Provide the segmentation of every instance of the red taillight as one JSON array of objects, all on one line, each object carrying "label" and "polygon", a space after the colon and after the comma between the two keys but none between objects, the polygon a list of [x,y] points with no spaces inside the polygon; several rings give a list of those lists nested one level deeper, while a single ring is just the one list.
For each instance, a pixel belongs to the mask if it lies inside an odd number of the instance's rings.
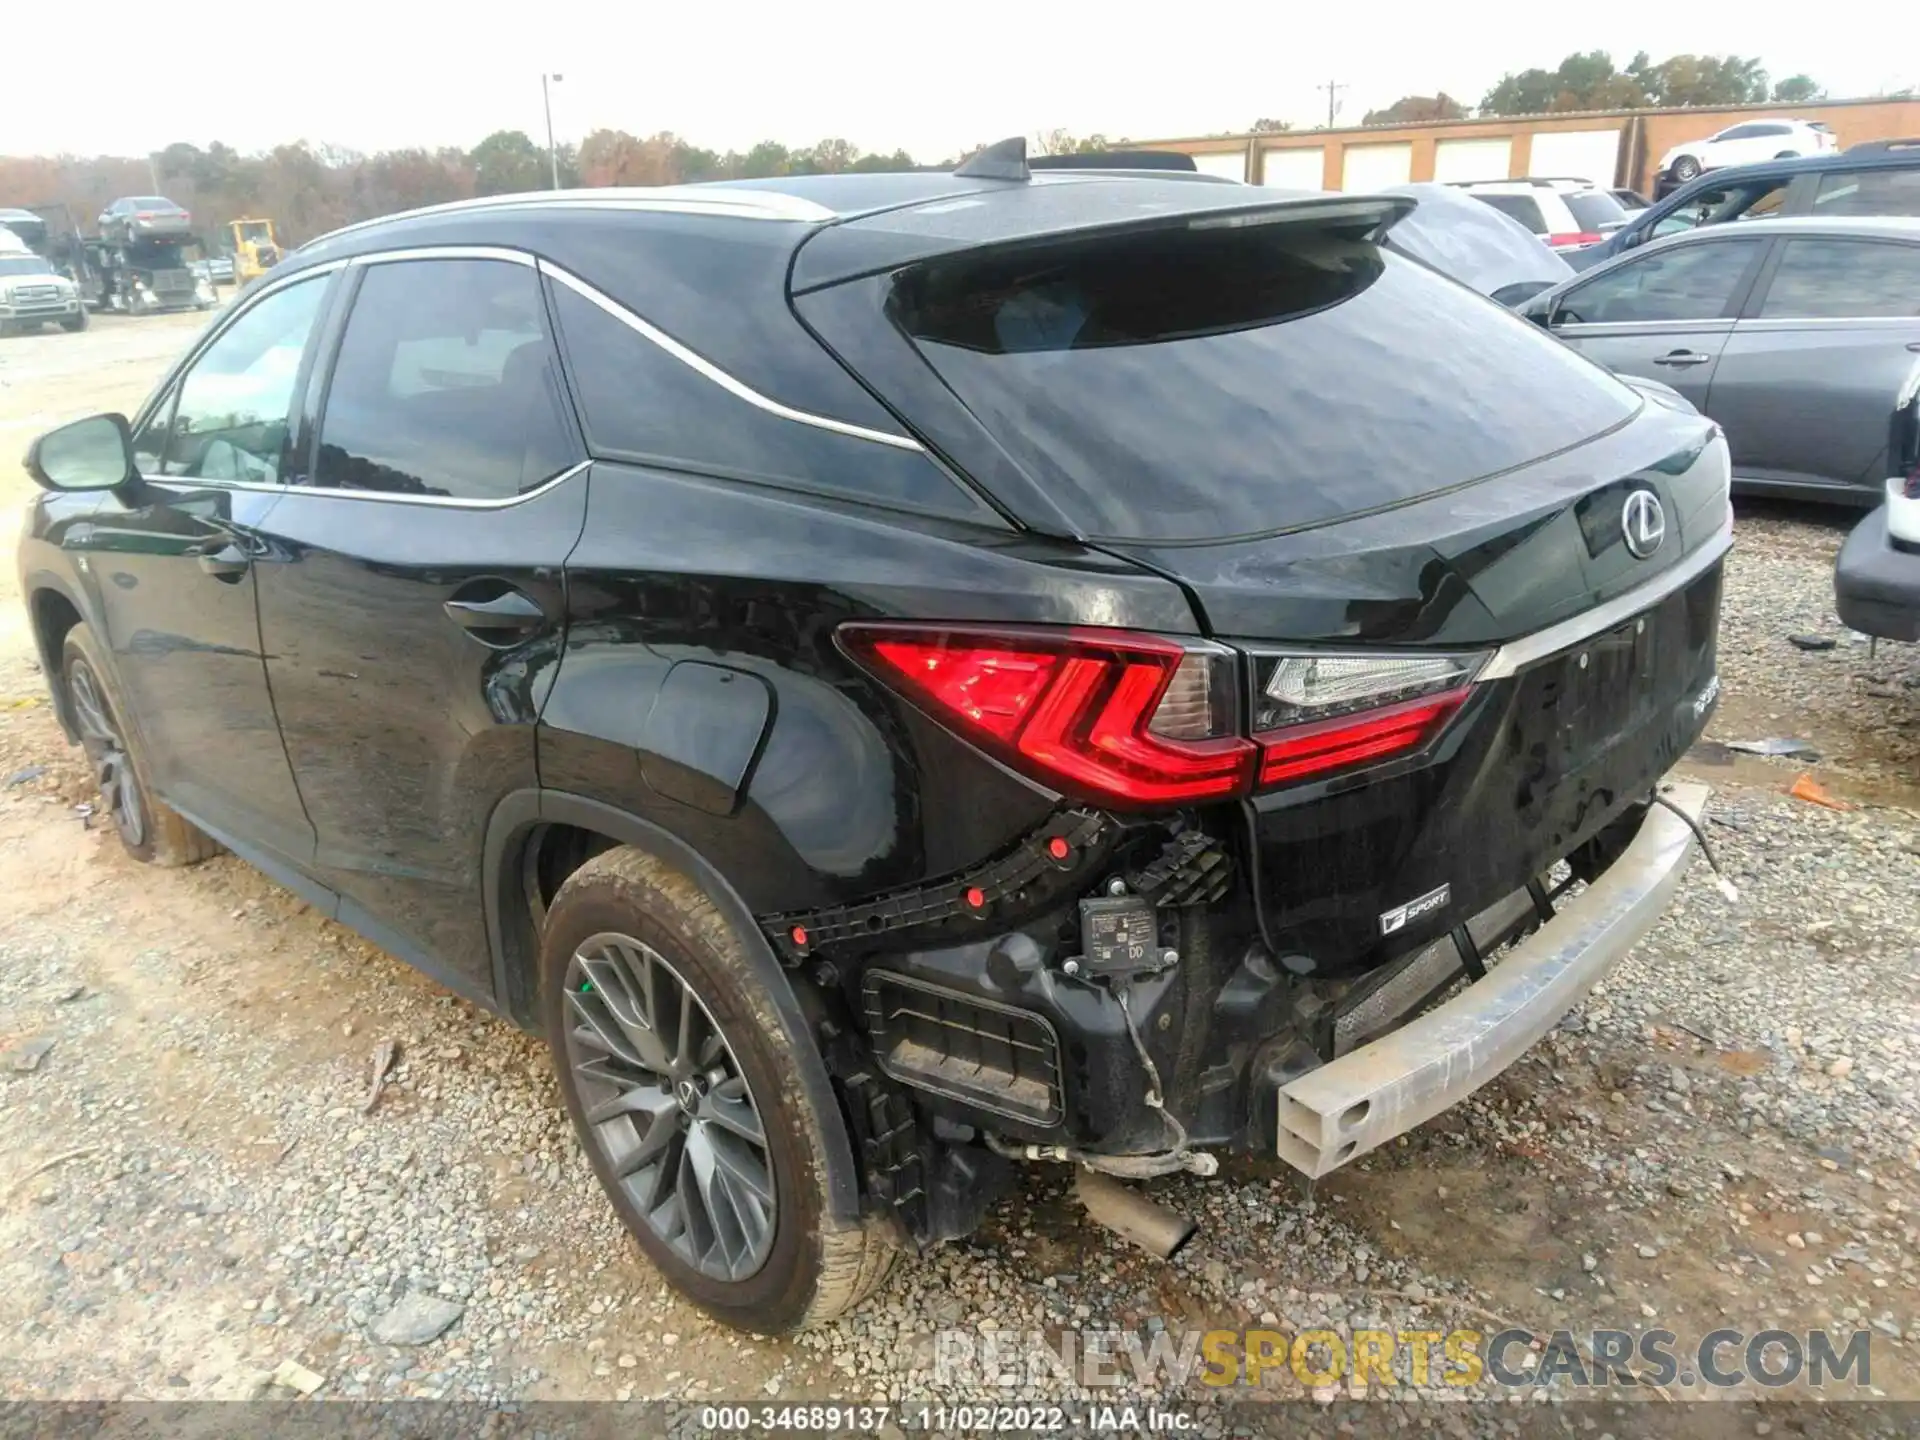
[{"label": "red taillight", "polygon": [[1231,677],[1234,658],[1222,648],[1127,632],[1088,629],[1037,631],[850,624],[838,633],[844,647],[883,680],[908,694],[940,719],[1016,766],[1055,786],[1132,806],[1183,804],[1245,793],[1254,773],[1257,746],[1233,730],[1234,706],[1207,704],[1214,668]]},{"label": "red taillight", "polygon": [[1263,786],[1300,780],[1314,775],[1413,751],[1434,735],[1471,693],[1467,686],[1446,692],[1326,720],[1297,725],[1258,736],[1263,750],[1258,782]]},{"label": "red taillight", "polygon": [[1562,248],[1586,246],[1599,243],[1604,237],[1597,232],[1574,232],[1568,233],[1549,234],[1545,239],[1550,247]]}]

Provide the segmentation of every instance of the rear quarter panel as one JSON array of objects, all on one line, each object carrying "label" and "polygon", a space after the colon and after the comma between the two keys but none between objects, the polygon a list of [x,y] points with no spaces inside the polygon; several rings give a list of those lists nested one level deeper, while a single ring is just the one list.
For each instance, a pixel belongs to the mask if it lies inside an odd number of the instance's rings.
[{"label": "rear quarter panel", "polygon": [[[894,515],[681,474],[600,462],[594,469],[586,531],[568,566],[569,619],[565,652],[541,719],[539,753],[542,786],[611,803],[660,825],[708,857],[757,913],[841,903],[973,865],[1025,834],[1049,814],[1058,798],[991,762],[857,670],[834,646],[839,623],[868,618],[1103,625],[1192,634],[1195,618],[1177,587],[1110,556],[979,527]],[[682,714],[666,725],[654,716],[668,674],[687,661],[740,674],[737,705],[717,709],[709,744]],[[741,767],[742,733],[757,724],[763,731]]]}]

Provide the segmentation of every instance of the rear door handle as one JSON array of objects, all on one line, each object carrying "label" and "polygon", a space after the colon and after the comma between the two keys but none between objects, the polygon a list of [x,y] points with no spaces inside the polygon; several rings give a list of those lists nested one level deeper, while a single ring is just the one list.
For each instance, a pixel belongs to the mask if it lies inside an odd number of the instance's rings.
[{"label": "rear door handle", "polygon": [[231,583],[237,581],[247,573],[252,563],[251,556],[237,544],[229,543],[215,551],[201,553],[196,556],[199,567],[207,574],[217,579]]},{"label": "rear door handle", "polygon": [[546,613],[538,603],[520,591],[509,589],[498,595],[485,599],[448,599],[443,607],[449,618],[485,643],[502,644],[542,629],[549,623]]},{"label": "rear door handle", "polygon": [[1910,352],[1920,353],[1920,341],[1913,341],[1906,344],[1905,348]]},{"label": "rear door handle", "polygon": [[1710,362],[1713,357],[1709,355],[1678,348],[1661,357],[1656,357],[1653,363],[1663,365],[1683,368]]}]

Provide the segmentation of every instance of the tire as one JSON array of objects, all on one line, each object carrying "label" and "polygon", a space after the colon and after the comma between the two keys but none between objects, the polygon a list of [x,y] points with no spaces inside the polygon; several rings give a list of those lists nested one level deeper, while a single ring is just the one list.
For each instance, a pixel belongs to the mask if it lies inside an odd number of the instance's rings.
[{"label": "tire", "polygon": [[123,718],[129,713],[112,671],[90,629],[82,622],[68,631],[63,648],[60,680],[90,765],[100,785],[102,803],[129,855],[142,862],[168,868],[195,864],[217,855],[222,847],[153,795],[146,764]]},{"label": "tire", "polygon": [[[558,1079],[576,1133],[619,1217],[652,1263],[676,1290],[722,1323],[759,1334],[785,1334],[832,1320],[859,1305],[885,1278],[896,1249],[880,1221],[849,1224],[831,1219],[821,1118],[807,1100],[790,1042],[728,922],[694,881],[646,852],[622,846],[591,859],[564,882],[546,914],[541,951],[541,998]],[[687,1181],[703,1163],[718,1178],[702,1192]],[[689,1016],[690,1045],[679,1030],[682,1015]]]},{"label": "tire", "polygon": [[89,322],[87,312],[83,304],[81,309],[75,316],[61,319],[58,323],[62,329],[70,333],[75,333],[86,330]]},{"label": "tire", "polygon": [[1701,165],[1698,159],[1692,156],[1682,156],[1673,163],[1671,172],[1676,183],[1683,184],[1692,181],[1701,173]]}]

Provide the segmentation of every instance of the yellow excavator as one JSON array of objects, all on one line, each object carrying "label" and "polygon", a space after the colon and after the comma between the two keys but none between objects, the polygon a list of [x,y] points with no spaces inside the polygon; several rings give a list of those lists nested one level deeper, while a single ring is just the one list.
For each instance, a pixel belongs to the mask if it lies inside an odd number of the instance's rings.
[{"label": "yellow excavator", "polygon": [[243,286],[276,264],[282,255],[275,234],[273,222],[268,219],[243,218],[232,221],[229,227],[233,246],[235,283]]}]

